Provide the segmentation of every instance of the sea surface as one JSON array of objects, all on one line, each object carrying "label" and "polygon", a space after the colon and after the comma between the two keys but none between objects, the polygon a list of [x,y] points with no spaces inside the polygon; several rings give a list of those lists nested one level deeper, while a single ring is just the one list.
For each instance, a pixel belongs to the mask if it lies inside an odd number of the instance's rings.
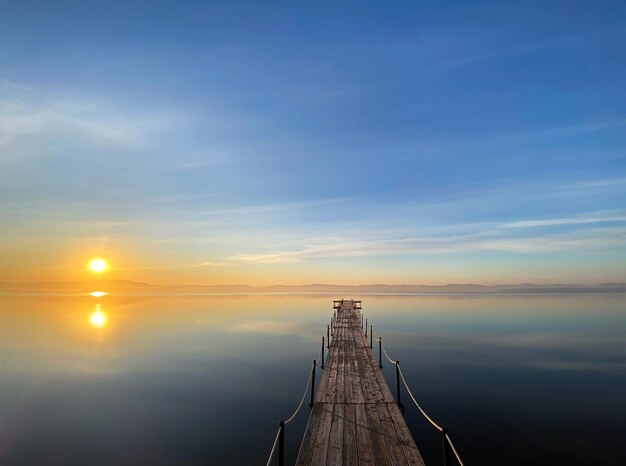
[{"label": "sea surface", "polygon": [[[317,358],[332,310],[332,300],[343,296],[303,295],[111,296],[0,296],[0,465],[265,465],[280,420],[289,416],[301,398],[313,358]],[[463,296],[402,296],[380,295],[351,296],[363,300],[364,314],[393,357],[399,359],[415,396],[431,417],[447,427],[466,465],[626,465],[626,294],[603,294]],[[440,436],[406,400],[405,418],[428,465],[441,465]],[[287,465],[294,461],[308,416],[307,405],[286,431]],[[388,363],[383,371],[393,392],[396,388],[393,368]]]}]

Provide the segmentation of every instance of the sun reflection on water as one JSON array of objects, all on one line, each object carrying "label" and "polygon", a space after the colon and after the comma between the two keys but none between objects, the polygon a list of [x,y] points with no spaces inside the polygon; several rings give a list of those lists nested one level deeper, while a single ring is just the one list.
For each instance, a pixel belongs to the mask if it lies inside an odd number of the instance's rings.
[{"label": "sun reflection on water", "polygon": [[100,304],[96,304],[94,312],[90,315],[89,320],[91,324],[95,327],[99,328],[103,328],[106,324],[107,320],[107,316],[102,310]]}]

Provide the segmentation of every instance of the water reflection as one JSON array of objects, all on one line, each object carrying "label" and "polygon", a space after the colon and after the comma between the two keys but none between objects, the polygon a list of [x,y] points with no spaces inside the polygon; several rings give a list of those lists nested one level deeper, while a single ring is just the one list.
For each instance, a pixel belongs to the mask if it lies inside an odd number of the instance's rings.
[{"label": "water reflection", "polygon": [[[112,294],[105,298],[89,296],[0,296],[0,465],[5,466],[28,464],[198,464],[231,465],[263,464],[273,441],[276,423],[295,408],[331,313],[332,296],[313,295],[255,296],[128,296]],[[626,428],[626,337],[625,294],[608,295],[451,297],[441,296],[362,296],[364,312],[374,326],[374,336],[382,335],[392,356],[401,360],[415,395],[432,416],[453,428],[455,442],[467,464],[520,466],[530,464],[607,465],[626,464],[626,451],[622,438]],[[440,441],[414,410],[407,409],[406,417],[428,464],[440,464]],[[286,460],[293,463],[309,413],[295,419],[286,437]],[[393,389],[395,378],[392,366],[383,369]],[[246,436],[247,448],[241,448],[242,435]]]},{"label": "water reflection", "polygon": [[103,328],[106,324],[107,320],[107,315],[102,311],[100,303],[95,305],[95,311],[90,315],[89,320],[91,324],[95,327],[99,328]]}]

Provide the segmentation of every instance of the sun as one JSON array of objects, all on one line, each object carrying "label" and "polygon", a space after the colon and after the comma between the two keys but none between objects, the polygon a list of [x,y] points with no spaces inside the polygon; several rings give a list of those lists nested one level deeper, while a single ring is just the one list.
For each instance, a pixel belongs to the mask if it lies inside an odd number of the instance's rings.
[{"label": "sun", "polygon": [[94,259],[89,263],[89,267],[91,271],[95,273],[99,273],[104,272],[107,268],[108,266],[106,260],[99,258],[95,259]]}]

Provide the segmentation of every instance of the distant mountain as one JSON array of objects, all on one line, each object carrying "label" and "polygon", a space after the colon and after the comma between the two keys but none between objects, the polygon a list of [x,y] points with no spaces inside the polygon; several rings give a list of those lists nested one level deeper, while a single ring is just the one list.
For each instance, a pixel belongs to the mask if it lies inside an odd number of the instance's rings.
[{"label": "distant mountain", "polygon": [[535,284],[531,283],[490,285],[468,284],[424,285],[410,285],[406,284],[396,285],[379,284],[357,285],[317,284],[293,285],[275,285],[258,287],[244,284],[184,285],[155,285],[127,280],[117,280],[102,279],[91,281],[75,281],[20,283],[0,282],[0,291],[5,292],[71,293],[80,292],[105,291],[113,293],[182,293],[192,294],[211,293],[339,293],[362,294],[366,293],[413,294],[470,294],[495,293],[563,293],[626,292],[626,283],[605,283],[593,285],[567,284]]}]

